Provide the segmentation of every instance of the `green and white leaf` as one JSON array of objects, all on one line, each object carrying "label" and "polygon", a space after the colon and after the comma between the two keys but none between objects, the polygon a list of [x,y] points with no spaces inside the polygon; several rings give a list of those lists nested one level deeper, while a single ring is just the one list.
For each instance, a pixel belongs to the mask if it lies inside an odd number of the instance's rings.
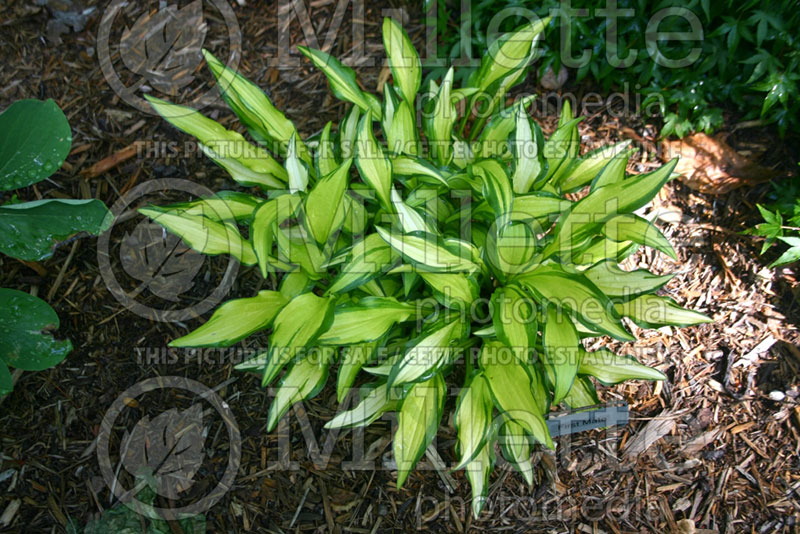
[{"label": "green and white leaf", "polygon": [[254,297],[229,300],[218,307],[207,322],[190,333],[169,343],[170,347],[226,347],[234,344],[253,333],[268,328],[282,308],[286,305],[288,299],[278,291],[262,290]]}]

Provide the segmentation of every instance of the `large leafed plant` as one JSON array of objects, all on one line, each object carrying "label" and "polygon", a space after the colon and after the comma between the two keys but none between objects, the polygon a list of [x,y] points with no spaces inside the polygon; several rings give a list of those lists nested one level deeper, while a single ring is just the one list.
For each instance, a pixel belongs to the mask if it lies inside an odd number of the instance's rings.
[{"label": "large leafed plant", "polygon": [[[607,385],[630,379],[664,379],[660,372],[605,350],[585,352],[582,339],[604,336],[633,342],[623,316],[644,327],[695,324],[709,319],[653,293],[671,279],[642,270],[625,271],[617,264],[643,245],[676,257],[664,234],[635,212],[647,204],[670,178],[675,161],[647,175],[625,176],[626,163],[632,152],[624,143],[579,157],[578,121],[566,107],[557,129],[547,140],[527,112],[531,97],[506,105],[506,90],[518,81],[535,52],[537,39],[546,21],[526,26],[498,40],[465,87],[453,87],[453,71],[422,90],[420,60],[403,28],[387,18],[382,31],[393,79],[383,87],[382,98],[361,89],[352,70],[323,51],[300,49],[327,77],[336,96],[352,105],[336,126],[328,123],[321,133],[304,140],[293,123],[276,109],[262,90],[206,52],[206,58],[227,103],[245,125],[253,142],[190,109],[151,98],[152,107],[174,126],[197,138],[204,152],[250,192],[221,191],[217,196],[164,207],[149,207],[140,211],[205,254],[230,254],[246,265],[256,265],[265,279],[282,272],[278,289],[226,302],[198,329],[171,343],[178,347],[230,346],[255,332],[272,329],[266,350],[238,368],[261,374],[263,386],[280,382],[267,419],[271,431],[292,404],[318,394],[333,369],[340,403],[356,383],[361,384],[356,407],[336,414],[326,428],[365,426],[390,411],[398,414],[393,446],[400,487],[434,438],[441,423],[449,386],[463,384],[451,414],[458,436],[459,468],[465,468],[473,490],[473,512],[477,515],[484,504],[497,446],[530,483],[532,446],[553,446],[544,418],[554,406],[584,407],[598,402],[592,377]],[[575,202],[564,195],[587,189],[588,193]]]}]

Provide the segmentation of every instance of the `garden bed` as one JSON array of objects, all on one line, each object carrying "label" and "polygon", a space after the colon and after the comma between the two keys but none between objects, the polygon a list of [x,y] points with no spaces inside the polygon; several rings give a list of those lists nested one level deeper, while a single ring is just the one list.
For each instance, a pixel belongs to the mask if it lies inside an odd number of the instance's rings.
[{"label": "garden bed", "polygon": [[[290,419],[291,459],[301,467],[291,472],[269,466],[277,460],[281,432],[265,433],[269,400],[256,378],[236,372],[225,354],[200,363],[182,354],[176,361],[161,361],[156,351],[201,322],[154,322],[131,313],[110,294],[99,268],[95,238],[81,238],[60,246],[52,258],[35,266],[3,257],[0,285],[38,294],[54,307],[62,321],[57,336],[71,339],[75,350],[55,370],[21,375],[11,396],[2,400],[0,419],[4,477],[0,513],[17,500],[20,506],[3,532],[61,532],[70,518],[82,525],[110,503],[97,463],[96,438],[106,410],[120,393],[139,381],[156,376],[185,376],[210,386],[229,404],[242,435],[242,459],[235,486],[207,514],[209,532],[405,532],[415,528],[436,532],[500,531],[519,532],[692,532],[686,518],[698,528],[720,533],[792,531],[800,510],[800,400],[797,283],[793,268],[768,270],[757,239],[740,233],[759,222],[755,207],[770,185],[738,189],[719,197],[695,193],[679,182],[669,183],[651,208],[662,209],[661,226],[679,254],[677,263],[655,253],[635,256],[634,262],[657,272],[680,271],[664,290],[682,305],[711,315],[715,323],[692,328],[651,331],[632,344],[615,347],[666,373],[670,381],[656,384],[637,382],[600,390],[602,401],[623,400],[630,404],[631,422],[614,436],[599,430],[572,436],[570,454],[543,454],[535,470],[537,483],[529,489],[507,464],[493,474],[487,508],[479,520],[472,519],[466,504],[470,489],[462,472],[414,471],[400,492],[391,470],[343,470],[340,463],[352,456],[349,433],[340,438],[325,469],[312,465],[297,416]],[[183,178],[218,190],[226,180],[222,171],[201,157],[141,153],[98,175],[85,174],[92,165],[139,142],[183,139],[161,119],[130,109],[106,83],[95,54],[98,16],[90,17],[85,31],[63,34],[64,44],[57,47],[45,42],[46,12],[25,2],[11,2],[0,28],[1,109],[20,98],[53,98],[63,107],[74,133],[73,153],[59,174],[21,193],[25,199],[48,197],[99,198],[109,205],[138,185],[157,178]],[[333,98],[323,75],[306,68],[283,71],[266,67],[264,58],[276,54],[277,7],[236,7],[244,39],[241,70],[265,88],[305,136],[340,116],[343,104]],[[579,127],[588,147],[632,137],[644,150],[630,170],[642,173],[654,157],[656,128],[633,118],[614,119],[607,108],[597,111]],[[769,130],[739,130],[727,140],[736,148],[767,152],[765,164],[788,170],[799,156]],[[324,441],[322,426],[335,412],[335,392],[329,387],[305,405],[308,426]],[[389,423],[379,422],[365,430],[364,443],[379,463],[389,451]],[[254,268],[242,269],[228,297],[245,297],[270,286]],[[213,260],[204,265],[204,276],[182,298],[201,298],[221,279],[226,263]],[[370,4],[365,12],[367,48],[380,49],[381,4]],[[454,433],[445,429],[437,451],[448,465],[453,460]],[[357,68],[364,85],[374,90],[381,75],[381,66]],[[314,16],[330,21],[335,5],[319,1]],[[547,134],[554,128],[555,113],[541,118]],[[115,231],[110,247],[115,251],[126,232]],[[247,339],[245,347],[263,346],[265,336]],[[412,38],[420,39],[420,25],[408,25]],[[623,460],[624,468],[611,468],[611,456]],[[342,40],[333,54],[345,53],[349,44]],[[141,301],[157,302],[151,294]]]}]

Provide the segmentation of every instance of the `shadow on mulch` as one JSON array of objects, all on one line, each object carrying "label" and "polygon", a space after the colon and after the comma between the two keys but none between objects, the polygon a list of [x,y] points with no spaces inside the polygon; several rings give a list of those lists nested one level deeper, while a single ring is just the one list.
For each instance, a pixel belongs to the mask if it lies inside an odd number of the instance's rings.
[{"label": "shadow on mulch", "polygon": [[[392,470],[343,468],[359,442],[375,467],[388,458],[390,422],[380,421],[359,434],[343,433],[331,451],[325,449],[328,434],[320,428],[335,412],[335,394],[329,386],[277,432],[265,433],[269,399],[255,378],[232,370],[238,352],[209,352],[200,361],[195,354],[164,352],[168,342],[201,323],[195,318],[176,323],[150,321],[126,310],[109,292],[99,270],[95,239],[84,238],[62,247],[37,270],[8,258],[0,258],[2,285],[46,296],[62,319],[59,335],[72,339],[75,349],[65,362],[51,371],[21,375],[12,394],[3,400],[0,433],[3,456],[0,511],[20,506],[3,532],[61,532],[70,517],[82,525],[111,502],[95,453],[102,417],[120,393],[141,380],[157,376],[186,376],[214,388],[230,407],[241,432],[241,464],[235,486],[208,512],[209,532],[405,532],[418,529],[434,532],[692,532],[683,520],[692,519],[699,528],[720,533],[793,531],[796,527],[799,501],[798,314],[793,269],[767,270],[758,254],[759,242],[739,233],[757,222],[754,206],[766,189],[736,190],[721,198],[694,193],[679,183],[669,183],[652,208],[664,208],[661,223],[680,255],[677,263],[648,252],[631,261],[658,271],[676,270],[681,272],[664,290],[683,305],[711,314],[716,323],[688,329],[644,332],[636,343],[610,345],[666,372],[668,383],[633,383],[601,389],[602,401],[628,401],[633,412],[630,424],[616,433],[595,431],[573,436],[569,444],[559,439],[558,456],[538,453],[537,484],[528,488],[507,464],[494,471],[486,512],[476,521],[469,516],[469,488],[462,471],[446,476],[418,469],[398,492]],[[65,34],[60,48],[44,42],[48,14],[26,1],[10,2],[0,25],[0,55],[14,60],[0,64],[5,86],[0,92],[0,109],[19,97],[55,98],[66,112],[74,131],[74,153],[53,180],[19,192],[21,197],[98,197],[111,206],[123,192],[155,178],[184,178],[216,190],[232,186],[221,171],[205,159],[180,153],[141,155],[91,180],[79,172],[136,141],[186,141],[161,120],[129,110],[106,84],[94,54],[99,13],[90,17],[85,31]],[[277,9],[274,4],[234,8],[244,34],[242,71],[270,91],[275,102],[308,136],[341,115],[344,105],[334,100],[322,75],[308,67],[282,71],[267,66],[265,58],[276,55]],[[632,136],[653,141],[656,128],[635,119],[611,119],[601,112],[580,126],[588,146]],[[206,446],[211,465],[197,473],[196,495],[217,483],[228,450],[220,424],[211,412]],[[180,301],[196,302],[220,282],[222,266],[209,259]],[[731,141],[765,145],[769,164],[791,165],[786,147],[767,132],[745,133]],[[273,281],[262,281],[255,270],[241,268],[227,298],[250,296]],[[390,4],[369,4],[365,12],[367,53],[380,50],[379,11]],[[454,433],[446,426],[439,435],[438,450],[446,463],[452,462]],[[334,2],[314,2],[314,22],[332,20]],[[365,87],[376,88],[380,66],[356,69]],[[310,429],[329,464],[315,466],[307,434]],[[188,407],[196,398],[162,394],[151,401]],[[115,230],[111,252],[135,226],[133,218]],[[630,169],[640,173],[653,165],[651,157],[640,157]],[[346,36],[335,43],[334,56],[346,52],[351,45]],[[129,418],[149,414],[148,407],[131,404]],[[263,346],[263,336],[240,343],[242,349]],[[230,126],[230,115],[219,105],[211,111]],[[157,307],[164,300],[147,293],[141,301]],[[422,40],[421,26],[410,24],[412,38]],[[279,460],[297,462],[294,469],[280,468]],[[298,28],[293,28],[293,45],[302,42]],[[550,113],[542,120],[551,128],[556,118]],[[352,14],[349,6],[343,23],[346,28]]]}]

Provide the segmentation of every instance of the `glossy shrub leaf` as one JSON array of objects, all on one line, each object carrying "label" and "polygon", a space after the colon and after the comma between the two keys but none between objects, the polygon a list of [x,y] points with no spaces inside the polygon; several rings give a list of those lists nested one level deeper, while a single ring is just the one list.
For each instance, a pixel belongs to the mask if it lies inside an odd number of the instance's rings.
[{"label": "glossy shrub leaf", "polygon": [[191,333],[170,342],[171,347],[226,347],[234,344],[253,333],[268,328],[282,308],[287,304],[288,300],[281,292],[262,290],[254,297],[229,300],[216,309],[209,320]]},{"label": "glossy shrub leaf", "polygon": [[161,208],[150,207],[139,209],[139,213],[150,218],[156,223],[177,235],[192,249],[208,255],[230,254],[246,265],[253,265],[258,262],[252,245],[242,237],[235,225],[228,222],[218,222],[201,216],[191,215],[170,211],[162,211]]},{"label": "glossy shrub leaf", "polygon": [[264,370],[262,385],[266,386],[273,380],[284,366],[293,359],[303,356],[303,349],[309,346],[324,332],[329,328],[333,320],[334,300],[327,298],[319,297],[313,293],[305,293],[294,298],[281,309],[274,322],[273,332],[270,337],[267,364]]},{"label": "glossy shrub leaf", "polygon": [[0,190],[4,191],[21,188],[36,183],[49,177],[59,169],[69,153],[73,141],[70,126],[63,112],[53,100],[42,101],[31,99],[16,101],[0,114]]},{"label": "glossy shrub leaf", "polygon": [[397,487],[401,488],[411,471],[435,437],[441,420],[446,391],[445,382],[440,374],[436,374],[431,378],[422,382],[415,383],[407,392],[398,412],[398,425],[393,441],[393,450],[398,472]]},{"label": "glossy shrub leaf", "polygon": [[383,21],[383,41],[395,84],[399,87],[404,100],[411,105],[413,105],[421,83],[421,77],[422,71],[420,59],[406,32],[398,22],[386,16]]},{"label": "glossy shrub leaf", "polygon": [[590,352],[580,349],[580,362],[578,374],[592,376],[605,385],[613,385],[628,380],[666,380],[666,376],[662,372],[644,365],[635,360],[632,356],[618,355],[605,349]]},{"label": "glossy shrub leaf", "polygon": [[[62,361],[73,348],[69,340],[55,340],[51,333],[59,328],[59,319],[55,311],[44,301],[30,294],[11,289],[0,288],[0,362],[6,366],[28,371],[41,371],[54,366]],[[0,389],[10,391],[8,376],[5,376]],[[1,372],[6,375],[7,369]]]},{"label": "glossy shrub leaf", "polygon": [[558,312],[555,307],[549,306],[546,311],[546,319],[543,329],[543,361],[549,374],[552,374],[554,386],[553,395],[553,405],[561,402],[570,390],[578,370],[579,360],[580,337],[570,317],[566,314]]},{"label": "glossy shrub leaf", "polygon": [[33,261],[41,261],[51,256],[56,243],[80,232],[87,232],[96,236],[109,228],[114,217],[100,200],[68,200],[54,199],[33,201],[19,204],[6,204],[0,207],[0,233],[3,237],[0,241],[0,253],[24,260]]}]

